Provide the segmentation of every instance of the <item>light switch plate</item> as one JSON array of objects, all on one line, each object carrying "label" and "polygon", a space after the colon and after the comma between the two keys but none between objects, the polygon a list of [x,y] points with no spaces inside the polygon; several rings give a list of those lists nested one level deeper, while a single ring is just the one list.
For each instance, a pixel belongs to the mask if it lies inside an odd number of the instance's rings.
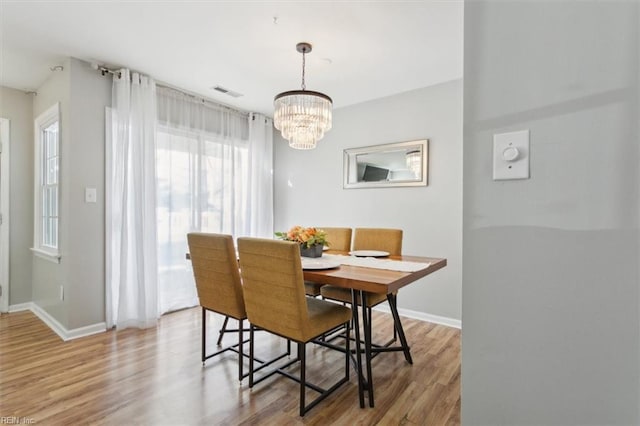
[{"label": "light switch plate", "polygon": [[493,145],[493,180],[527,179],[530,177],[529,170],[529,130],[498,134],[494,134]]},{"label": "light switch plate", "polygon": [[97,201],[97,193],[96,188],[85,188],[85,202],[88,203],[96,203]]}]

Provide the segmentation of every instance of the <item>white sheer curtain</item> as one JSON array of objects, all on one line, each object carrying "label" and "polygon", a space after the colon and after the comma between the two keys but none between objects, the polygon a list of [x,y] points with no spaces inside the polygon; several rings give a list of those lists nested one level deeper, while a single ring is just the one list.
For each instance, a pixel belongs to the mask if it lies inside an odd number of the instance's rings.
[{"label": "white sheer curtain", "polygon": [[157,154],[158,278],[160,311],[165,312],[199,304],[190,263],[185,258],[187,249],[186,233],[194,231],[224,233],[239,236],[273,236],[272,138],[272,121],[260,115],[243,113],[190,96],[172,89],[158,87],[158,121]]},{"label": "white sheer curtain", "polygon": [[250,181],[248,198],[251,212],[249,219],[249,228],[246,235],[267,238],[273,238],[273,127],[272,120],[260,114],[254,113],[250,116],[249,135],[249,171]]},{"label": "white sheer curtain", "polygon": [[106,308],[107,325],[119,328],[135,327],[144,328],[154,326],[159,315],[157,287],[156,222],[155,139],[156,121],[156,84],[151,78],[123,69],[114,75],[112,94],[112,105],[106,150]]}]

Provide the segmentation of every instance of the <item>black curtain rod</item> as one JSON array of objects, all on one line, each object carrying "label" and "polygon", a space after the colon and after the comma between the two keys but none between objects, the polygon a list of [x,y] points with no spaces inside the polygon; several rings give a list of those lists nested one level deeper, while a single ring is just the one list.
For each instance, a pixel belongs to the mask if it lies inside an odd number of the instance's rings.
[{"label": "black curtain rod", "polygon": [[[203,103],[210,103],[220,108],[226,109],[239,114],[247,116],[251,114],[251,112],[239,110],[233,107],[220,103],[216,101],[207,99],[201,96],[196,95],[185,91],[181,89],[168,85],[168,84],[156,81],[156,85],[163,88],[175,91],[183,95],[191,97]],[[101,75],[104,76],[108,74],[117,75],[119,79],[123,76],[120,70],[114,70],[107,68],[103,66],[94,65],[94,68],[100,71]]]}]

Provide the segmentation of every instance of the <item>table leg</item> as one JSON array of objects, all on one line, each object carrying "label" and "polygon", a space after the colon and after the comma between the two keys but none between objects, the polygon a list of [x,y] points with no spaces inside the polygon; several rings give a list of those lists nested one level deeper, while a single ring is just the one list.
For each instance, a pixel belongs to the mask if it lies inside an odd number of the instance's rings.
[{"label": "table leg", "polygon": [[367,293],[364,291],[360,291],[360,296],[362,303],[362,310],[364,334],[365,346],[365,358],[366,364],[369,399],[369,406],[374,408],[374,394],[371,361],[371,318],[368,317],[367,302]]},{"label": "table leg", "polygon": [[[352,301],[352,310],[353,326],[355,333],[356,357],[357,370],[358,380],[358,388],[360,407],[364,409],[364,381],[362,367],[361,357],[360,334],[359,328],[358,307],[358,301],[356,295],[356,290],[351,289]],[[345,337],[349,339],[350,335]]]},{"label": "table leg", "polygon": [[392,294],[388,294],[387,299],[389,303],[391,312],[393,316],[395,329],[396,329],[402,346],[406,361],[410,364],[413,364],[409,346],[408,345],[403,329],[399,315],[397,309],[397,301],[396,296]]}]

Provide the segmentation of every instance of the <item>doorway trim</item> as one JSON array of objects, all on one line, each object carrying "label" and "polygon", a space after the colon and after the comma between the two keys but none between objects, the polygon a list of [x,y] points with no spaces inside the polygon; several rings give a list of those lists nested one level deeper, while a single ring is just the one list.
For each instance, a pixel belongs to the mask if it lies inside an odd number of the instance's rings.
[{"label": "doorway trim", "polygon": [[0,284],[2,293],[0,296],[0,312],[8,312],[9,308],[9,234],[10,229],[9,222],[10,216],[9,214],[10,192],[10,121],[5,118],[0,118],[0,221]]}]

